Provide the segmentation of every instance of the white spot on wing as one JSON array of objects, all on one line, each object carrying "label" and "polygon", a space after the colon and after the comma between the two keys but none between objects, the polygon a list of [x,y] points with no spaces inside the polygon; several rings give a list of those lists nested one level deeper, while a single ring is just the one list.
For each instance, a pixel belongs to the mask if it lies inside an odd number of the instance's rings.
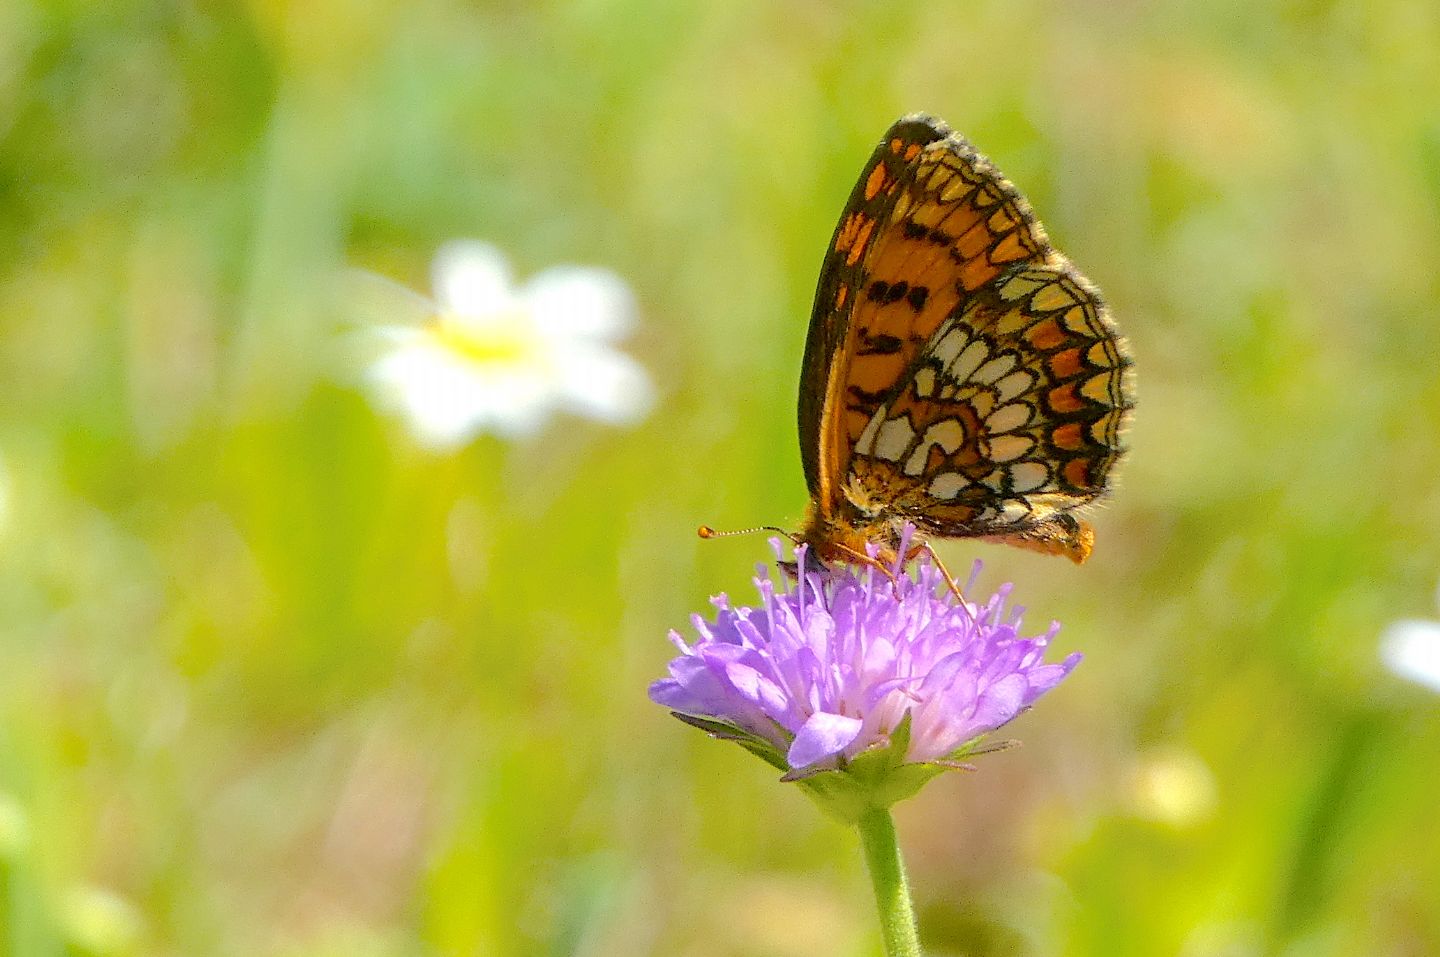
[{"label": "white spot on wing", "polygon": [[918,476],[926,469],[931,447],[938,446],[948,455],[957,451],[965,441],[966,435],[963,425],[956,419],[950,418],[933,424],[928,427],[920,444],[905,461],[902,471],[907,475]]},{"label": "white spot on wing", "polygon": [[1012,499],[1007,499],[1000,504],[999,515],[1000,521],[1006,524],[1015,524],[1028,517],[1031,513],[1030,508],[1023,502]]},{"label": "white spot on wing", "polygon": [[964,329],[953,325],[936,343],[930,354],[936,357],[943,366],[948,366],[968,343],[969,339]]},{"label": "white spot on wing", "polygon": [[1028,492],[1033,491],[1045,485],[1049,479],[1049,470],[1043,463],[1031,461],[1011,466],[1010,470],[1013,492]]},{"label": "white spot on wing", "polygon": [[1016,370],[998,380],[994,386],[997,391],[1000,404],[1008,402],[1031,390],[1034,384],[1034,377],[1028,372],[1024,370]]},{"label": "white spot on wing", "polygon": [[871,418],[857,440],[855,448],[858,453],[865,454],[873,447],[874,440],[881,423],[885,420],[888,411],[887,407],[882,405]]},{"label": "white spot on wing", "polygon": [[947,370],[950,377],[959,382],[967,382],[989,353],[988,346],[983,342],[978,340],[969,344],[949,366]]},{"label": "white spot on wing", "polygon": [[1022,456],[1031,450],[1035,444],[1034,440],[1026,436],[1006,434],[994,437],[990,440],[988,453],[991,460],[997,462],[1009,462]]},{"label": "white spot on wing", "polygon": [[937,475],[932,479],[927,488],[928,493],[935,498],[944,499],[954,499],[966,487],[971,484],[962,474],[954,472],[945,472]]},{"label": "white spot on wing", "polygon": [[874,446],[873,457],[897,463],[915,440],[915,433],[907,417],[902,416],[887,420],[879,427]]},{"label": "white spot on wing", "polygon": [[1031,411],[1029,406],[1023,403],[1013,403],[1001,407],[990,414],[985,421],[986,428],[990,433],[995,434],[1008,432],[1025,425],[1030,421]]},{"label": "white spot on wing", "polygon": [[928,398],[934,393],[936,382],[936,373],[934,368],[926,365],[915,374],[914,379],[916,394],[923,398]]},{"label": "white spot on wing", "polygon": [[925,435],[925,443],[939,446],[948,454],[953,454],[963,445],[966,435],[964,427],[957,419],[949,418],[933,424],[927,428]]},{"label": "white spot on wing", "polygon": [[970,376],[970,380],[976,382],[984,384],[991,384],[1010,371],[1016,363],[1016,356],[1007,354],[995,357],[984,363]]}]

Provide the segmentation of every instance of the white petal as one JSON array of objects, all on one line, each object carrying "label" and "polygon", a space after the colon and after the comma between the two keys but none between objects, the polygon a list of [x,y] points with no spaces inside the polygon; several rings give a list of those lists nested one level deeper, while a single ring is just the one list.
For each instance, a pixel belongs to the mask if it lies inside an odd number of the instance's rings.
[{"label": "white petal", "polygon": [[341,274],[338,292],[345,320],[362,328],[387,324],[401,323],[413,326],[422,324],[435,316],[439,308],[435,301],[390,278],[359,268],[348,268]]},{"label": "white petal", "polygon": [[1380,653],[1382,660],[1391,671],[1401,677],[1440,692],[1440,622],[1419,620],[1400,620],[1390,625],[1381,636]]},{"label": "white petal", "polygon": [[654,391],[647,373],[641,365],[624,353],[600,344],[572,343],[569,347],[558,350],[555,356],[560,388],[568,408],[580,414],[615,424],[632,423],[644,417],[653,405]]},{"label": "white petal", "polygon": [[507,311],[512,307],[514,297],[508,265],[502,253],[491,245],[473,240],[457,240],[444,244],[437,253],[432,265],[432,281],[436,298],[443,308],[454,313],[472,317]]},{"label": "white petal", "polygon": [[506,371],[496,375],[486,377],[481,387],[472,387],[470,392],[472,417],[487,429],[502,437],[515,438],[536,434],[560,404],[560,396],[553,383],[543,377],[523,371]]},{"label": "white petal", "polygon": [[516,436],[536,432],[554,405],[555,395],[541,376],[505,370],[497,374],[488,374],[475,365],[421,338],[397,347],[372,365],[369,376],[379,389],[382,401],[402,412],[419,441],[434,448],[455,448],[486,430],[507,436]]},{"label": "white petal", "polygon": [[566,338],[579,337],[611,341],[627,333],[635,325],[636,309],[633,295],[625,282],[616,274],[606,269],[574,266],[561,266],[547,269],[535,275],[524,287],[520,294],[537,324],[549,335]]}]

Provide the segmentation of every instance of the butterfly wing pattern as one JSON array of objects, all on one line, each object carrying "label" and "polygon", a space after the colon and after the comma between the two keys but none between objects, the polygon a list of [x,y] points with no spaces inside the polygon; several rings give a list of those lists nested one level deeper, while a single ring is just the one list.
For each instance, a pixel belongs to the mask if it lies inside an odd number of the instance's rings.
[{"label": "butterfly wing pattern", "polygon": [[894,123],[866,165],[842,215],[823,265],[806,347],[798,407],[802,458],[813,505],[801,534],[824,560],[851,560],[872,542],[891,555],[906,521],[933,535],[990,539],[1085,561],[1094,533],[1072,513],[1103,496],[1112,467],[1123,452],[1120,435],[1133,403],[1130,358],[1099,293],[1050,242],[1022,196],[968,141],[934,118],[912,114]]}]

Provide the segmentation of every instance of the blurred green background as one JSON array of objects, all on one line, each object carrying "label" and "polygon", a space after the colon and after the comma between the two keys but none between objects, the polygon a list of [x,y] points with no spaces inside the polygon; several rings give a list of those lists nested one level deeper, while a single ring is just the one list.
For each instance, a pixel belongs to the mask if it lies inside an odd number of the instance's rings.
[{"label": "blurred green background", "polygon": [[[121,2],[0,2],[0,563],[0,953],[11,955],[870,955],[880,947],[856,842],[757,760],[676,723],[644,696],[672,651],[663,636],[721,589],[748,601],[761,537],[697,542],[695,525],[796,524],[806,501],[795,440],[794,393],[816,271],[841,205],[874,141],[904,111],[931,110],[968,135],[1028,194],[1060,246],[1104,289],[1136,355],[1140,400],[1127,461],[1087,566],[961,541],[941,546],[954,568],[982,556],[986,588],[1012,579],[1036,629],[1061,618],[1059,649],[1088,655],[1071,680],[1010,730],[1027,746],[940,781],[898,812],[929,953],[942,957],[1440,954],[1440,699],[1389,675],[1375,657],[1378,632],[1397,615],[1434,617],[1440,516],[1440,7],[1428,0],[1170,3],[712,2]],[[638,428],[559,418],[534,439],[429,453],[335,366],[336,274],[359,265],[424,291],[434,249],[464,235],[497,242],[525,275],[560,261],[610,266],[636,289],[644,325],[625,347],[653,372],[661,400]]]}]

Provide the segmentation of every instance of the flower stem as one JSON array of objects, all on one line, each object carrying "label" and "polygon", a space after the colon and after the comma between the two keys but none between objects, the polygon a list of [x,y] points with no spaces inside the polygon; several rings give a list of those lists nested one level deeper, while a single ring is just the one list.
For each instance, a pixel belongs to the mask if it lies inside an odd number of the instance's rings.
[{"label": "flower stem", "polygon": [[911,898],[893,823],[888,810],[883,808],[870,808],[861,815],[858,825],[866,860],[876,897],[886,957],[922,957]]}]

